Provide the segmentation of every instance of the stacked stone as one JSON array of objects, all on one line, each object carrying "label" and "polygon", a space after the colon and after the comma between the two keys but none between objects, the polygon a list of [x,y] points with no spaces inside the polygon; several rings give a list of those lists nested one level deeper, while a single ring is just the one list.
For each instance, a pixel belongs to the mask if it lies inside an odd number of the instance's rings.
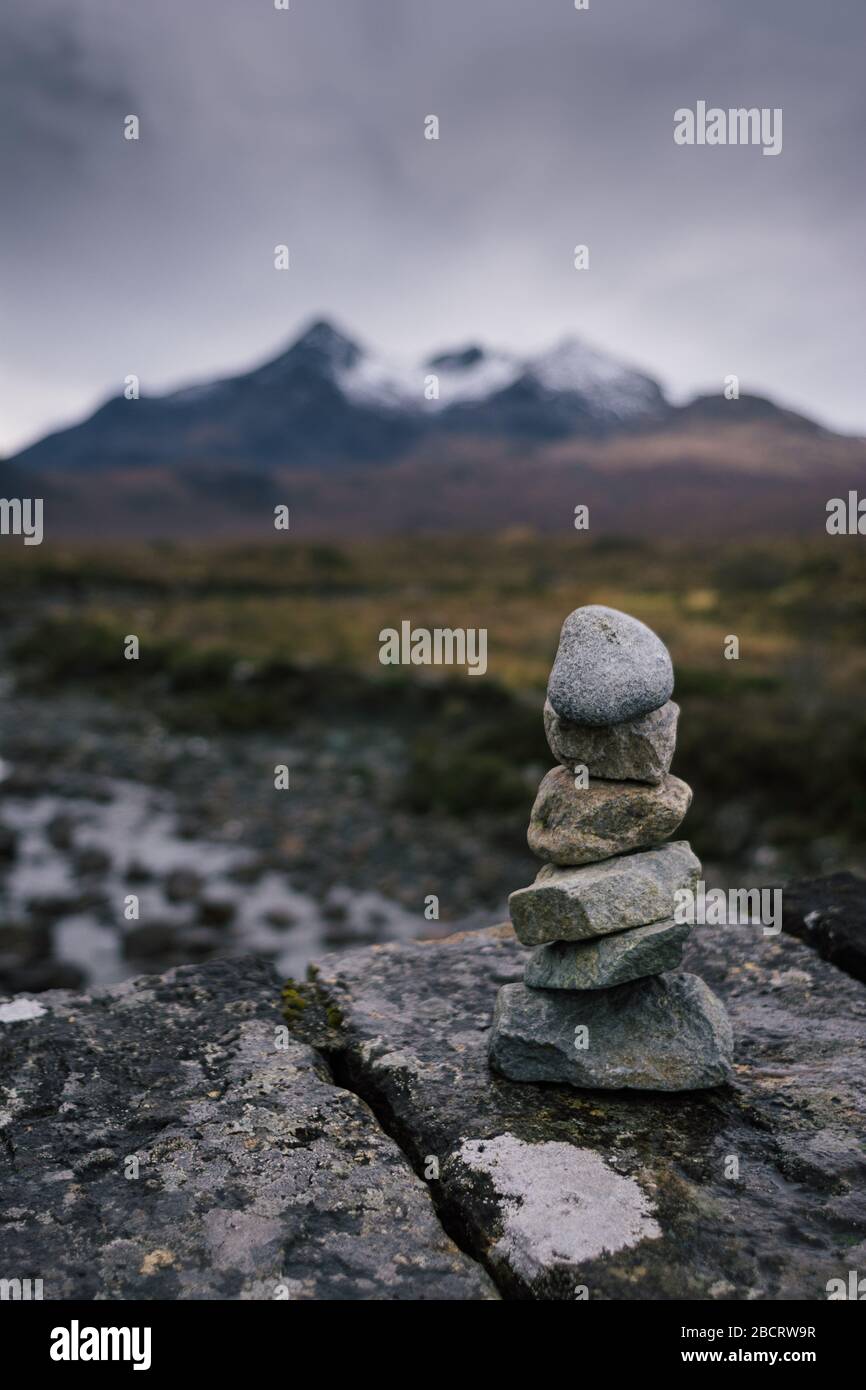
[{"label": "stacked stone", "polygon": [[731,1076],[732,1033],[724,1006],[697,975],[676,971],[690,927],[673,919],[677,890],[695,889],[701,866],[686,840],[663,843],[677,830],[691,802],[691,788],[670,773],[679,709],[672,700],[673,672],[669,653],[655,633],[631,616],[599,605],[577,609],[564,622],[543,716],[547,738],[558,765],[543,778],[531,815],[528,844],[545,863],[533,884],[510,895],[510,908],[516,935],[531,951],[522,983],[507,984],[499,991],[491,1039],[491,1063],[513,1080],[561,1081],[585,1088],[687,1090],[719,1085]]}]

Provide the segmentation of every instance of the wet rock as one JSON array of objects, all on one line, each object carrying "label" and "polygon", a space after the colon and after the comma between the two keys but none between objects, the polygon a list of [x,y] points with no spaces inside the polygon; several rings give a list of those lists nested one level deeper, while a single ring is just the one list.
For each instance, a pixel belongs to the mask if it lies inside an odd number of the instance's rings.
[{"label": "wet rock", "polygon": [[[851,1240],[866,1235],[866,1163],[861,1142],[866,1116],[866,996],[861,985],[788,936],[766,937],[748,925],[693,929],[686,944],[685,968],[705,976],[733,1019],[737,1061],[731,1085],[703,1092],[580,1091],[567,1085],[512,1082],[489,1070],[487,1051],[498,985],[521,977],[526,955],[508,926],[472,932],[434,944],[387,945],[321,960],[316,986],[338,1022],[326,1039],[343,1075],[387,1117],[419,1170],[435,1155],[441,1174],[434,1188],[443,1210],[510,1296],[572,1301],[577,1290],[592,1301],[673,1299],[824,1300],[827,1280],[851,1268]],[[297,1028],[318,1027],[312,1003]],[[777,990],[769,986],[774,977],[790,981]],[[792,1154],[810,1156],[793,1170]]]},{"label": "wet rock", "polygon": [[164,957],[175,947],[178,934],[178,927],[171,923],[150,922],[138,925],[125,932],[122,942],[123,954],[128,958],[145,960]]},{"label": "wet rock", "polygon": [[13,961],[17,960],[23,962],[44,959],[50,955],[52,947],[52,930],[46,922],[33,921],[3,922],[0,926],[0,957]]},{"label": "wet rock", "polygon": [[700,863],[686,841],[675,841],[654,849],[621,856],[577,868],[544,865],[533,884],[510,895],[509,906],[516,933],[525,946],[559,940],[581,940],[639,926],[673,916],[676,890],[694,886],[700,872]]},{"label": "wet rock", "polygon": [[531,989],[521,982],[502,986],[497,999],[490,1042],[490,1062],[498,1071],[513,1081],[558,1081],[585,1089],[679,1091],[715,1087],[730,1080],[733,1042],[730,1023],[723,1006],[698,975],[675,973],[638,980],[609,989],[575,992]]},{"label": "wet rock", "polygon": [[3,788],[5,794],[9,796],[22,797],[36,797],[44,793],[46,789],[46,780],[44,772],[41,767],[27,765],[22,763],[14,766],[4,779]]},{"label": "wet rock", "polygon": [[553,756],[565,767],[586,766],[591,778],[614,780],[632,780],[654,784],[660,783],[670,767],[675,747],[679,707],[672,700],[638,719],[603,727],[574,724],[559,717],[547,699],[543,714],[546,737]]},{"label": "wet rock", "polygon": [[100,909],[106,904],[106,897],[101,891],[85,890],[77,893],[65,893],[35,896],[27,900],[27,907],[32,916],[47,921],[53,921],[68,916]]},{"label": "wet rock", "polygon": [[234,866],[228,871],[228,876],[232,881],[242,885],[252,885],[258,882],[271,866],[265,856]]},{"label": "wet rock", "polygon": [[573,723],[596,726],[609,725],[637,719],[664,705],[673,693],[674,680],[670,655],[661,640],[645,625],[629,615],[601,605],[590,605],[573,611],[564,621],[557,653],[548,684],[548,701],[558,716]]},{"label": "wet rock", "polygon": [[0,990],[11,995],[22,993],[40,993],[44,991],[80,989],[85,980],[84,971],[73,963],[48,959],[42,959],[21,963],[11,963],[0,968]]},{"label": "wet rock", "polygon": [[830,961],[859,981],[866,982],[866,880],[848,872],[835,874],[819,879],[793,881],[784,887],[782,895],[783,930],[799,938],[819,953],[822,958]]},{"label": "wet rock", "polygon": [[56,848],[65,852],[71,850],[74,840],[75,821],[72,816],[63,812],[59,812],[50,819],[46,828],[46,835],[50,843]]},{"label": "wet rock", "polygon": [[176,937],[173,955],[178,964],[206,959],[220,949],[223,943],[220,933],[202,926],[185,928],[179,931]]},{"label": "wet rock", "polygon": [[372,944],[378,940],[381,934],[378,930],[362,921],[331,925],[324,928],[322,935],[323,944],[327,949],[332,950],[363,944]]},{"label": "wet rock", "polygon": [[[260,960],[244,959],[193,967],[83,995],[49,994],[0,1019],[0,1117],[7,1143],[0,1145],[0,1173],[4,1194],[3,1256],[7,1269],[40,1271],[46,1299],[478,1300],[496,1298],[496,1289],[482,1267],[455,1247],[437,1218],[429,1191],[361,1098],[335,1084],[324,1061],[312,1048],[281,1035],[278,980]],[[130,1157],[138,1160],[137,1176],[130,1176]]]},{"label": "wet rock", "polygon": [[234,920],[236,913],[236,903],[229,899],[204,898],[199,906],[199,921],[204,925],[216,927],[224,927],[228,925]]},{"label": "wet rock", "polygon": [[264,912],[265,920],[271,925],[281,930],[285,930],[290,928],[296,924],[297,920],[297,915],[287,909],[278,908],[274,908]]},{"label": "wet rock", "polygon": [[527,985],[537,989],[582,990],[603,989],[673,969],[680,963],[690,927],[671,919],[583,942],[554,942],[536,947],[530,955],[524,978]]},{"label": "wet rock", "polygon": [[17,836],[14,830],[10,827],[0,823],[0,865],[7,864],[13,861],[16,855],[17,849]]},{"label": "wet rock", "polygon": [[84,877],[89,876],[101,876],[108,872],[111,866],[111,860],[109,854],[99,846],[91,845],[85,845],[76,849],[72,856],[73,867],[76,873]]},{"label": "wet rock", "polygon": [[167,899],[174,903],[182,903],[196,900],[200,895],[202,887],[202,880],[200,875],[194,870],[190,868],[176,868],[168,873],[165,878],[164,889]]},{"label": "wet rock", "polygon": [[656,787],[634,782],[596,781],[583,788],[577,788],[571,773],[564,766],[557,766],[543,778],[531,813],[528,840],[529,847],[538,858],[565,866],[578,866],[655,845],[672,835],[682,822],[692,799],[691,788],[678,778],[668,775]]},{"label": "wet rock", "polygon": [[126,870],[126,879],[131,883],[137,883],[148,882],[152,880],[154,876],[151,870],[139,860],[131,860],[128,864]]}]

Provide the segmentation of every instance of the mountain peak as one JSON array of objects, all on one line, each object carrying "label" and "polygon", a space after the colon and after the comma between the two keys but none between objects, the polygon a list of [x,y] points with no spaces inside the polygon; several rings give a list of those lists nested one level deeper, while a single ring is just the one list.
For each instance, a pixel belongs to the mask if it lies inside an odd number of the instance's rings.
[{"label": "mountain peak", "polygon": [[484,360],[487,354],[483,348],[475,344],[439,353],[426,359],[429,367],[450,370],[460,370],[475,366]]},{"label": "mountain peak", "polygon": [[555,394],[576,394],[584,398],[599,415],[611,422],[639,418],[666,409],[665,397],[657,382],[646,374],[607,352],[592,346],[580,338],[571,335],[562,338],[556,345],[526,362],[527,373],[547,392]]},{"label": "mountain peak", "polygon": [[89,471],[113,467],[119,458],[136,467],[146,463],[257,466],[261,471],[291,462],[304,466],[396,457],[432,431],[539,440],[594,434],[660,417],[668,407],[653,379],[572,337],[533,358],[486,347],[470,339],[421,362],[383,356],[357,343],[326,317],[308,321],[281,353],[248,372],[150,398],[136,411],[119,397],[81,424],[25,450],[33,462],[45,460],[49,468],[71,467]]},{"label": "mountain peak", "polygon": [[317,319],[310,323],[300,334],[290,347],[289,352],[314,353],[335,367],[342,368],[352,366],[362,354],[362,350],[358,344],[325,319]]}]

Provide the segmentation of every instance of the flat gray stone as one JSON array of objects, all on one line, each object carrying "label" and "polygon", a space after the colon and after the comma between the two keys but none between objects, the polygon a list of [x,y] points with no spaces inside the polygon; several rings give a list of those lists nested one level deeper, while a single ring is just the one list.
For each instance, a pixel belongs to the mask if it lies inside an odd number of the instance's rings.
[{"label": "flat gray stone", "polygon": [[[510,1081],[490,1069],[487,1056],[493,1008],[500,985],[521,979],[527,955],[508,926],[464,933],[444,941],[353,950],[321,960],[316,988],[340,1014],[340,1025],[322,1039],[345,1084],[358,1089],[389,1122],[419,1173],[428,1173],[437,1205],[509,1297],[562,1301],[661,1300],[827,1301],[827,1280],[866,1268],[866,1152],[866,989],[786,933],[766,938],[756,926],[696,927],[687,938],[684,969],[702,975],[729,1010],[736,1040],[736,1068],[731,1086],[692,1092],[582,1091],[571,1086]],[[315,1020],[312,1006],[298,1016],[303,1029]]]},{"label": "flat gray stone", "polygon": [[686,973],[675,973],[639,980],[602,991],[567,992],[529,989],[525,984],[505,984],[498,994],[490,1041],[490,1062],[500,1073],[515,1081],[560,1082],[586,1089],[673,1091],[696,1090],[718,1086],[732,1079],[733,1030],[724,1007],[700,977]]},{"label": "flat gray stone", "polygon": [[555,712],[562,718],[578,724],[600,726],[634,720],[662,706],[670,699],[675,684],[670,654],[657,635],[643,623],[627,614],[601,605],[591,605],[574,610],[563,622],[558,650],[548,683],[548,699]]},{"label": "flat gray stone", "polygon": [[684,946],[690,927],[670,919],[583,942],[554,942],[539,946],[532,951],[524,976],[525,983],[532,988],[567,990],[588,990],[608,988],[677,968],[682,958]]},{"label": "flat gray stone", "polygon": [[653,784],[659,783],[670,768],[675,748],[679,706],[670,700],[659,708],[637,719],[613,725],[596,727],[572,723],[559,717],[547,699],[543,714],[546,737],[554,759],[573,771],[576,766],[586,766],[591,777],[613,780],[631,780]]},{"label": "flat gray stone", "polygon": [[676,890],[695,887],[702,866],[686,841],[675,841],[650,850],[644,850],[576,868],[566,868],[548,864],[541,869],[534,883],[509,895],[510,914],[520,942],[532,946],[558,940],[573,941],[605,935],[674,916]]},{"label": "flat gray stone", "polygon": [[285,1033],[277,978],[269,964],[251,958],[217,961],[78,995],[51,991],[0,1014],[0,1169],[3,1276],[42,1276],[45,1300],[318,1299],[456,1300],[496,1298],[496,1290],[483,1269],[455,1246],[438,1221],[429,1189],[360,1097],[335,1084],[322,1055]]},{"label": "flat gray stone", "polygon": [[685,782],[669,774],[655,787],[637,782],[591,781],[587,787],[576,787],[574,776],[564,767],[559,765],[544,776],[531,812],[528,839],[529,848],[539,858],[563,866],[579,866],[659,844],[675,832],[685,816],[692,799],[691,789]]}]

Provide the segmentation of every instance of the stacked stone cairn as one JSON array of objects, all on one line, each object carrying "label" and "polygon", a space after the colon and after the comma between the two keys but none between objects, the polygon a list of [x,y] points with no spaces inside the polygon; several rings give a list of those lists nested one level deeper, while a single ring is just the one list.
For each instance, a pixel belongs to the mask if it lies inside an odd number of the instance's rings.
[{"label": "stacked stone cairn", "polygon": [[676,891],[695,888],[702,867],[686,840],[669,841],[687,812],[693,794],[685,783],[670,774],[679,710],[672,700],[673,668],[667,648],[649,628],[631,616],[603,606],[587,606],[565,619],[543,714],[547,738],[558,765],[543,778],[531,815],[528,845],[545,863],[532,884],[511,894],[510,907],[516,936],[531,950],[522,983],[506,984],[498,993],[489,1054],[494,1068],[512,1080],[564,1082],[584,1088],[678,1091],[718,1086],[731,1075],[732,1031],[724,1006],[697,975],[678,971],[690,925],[675,919]]}]

